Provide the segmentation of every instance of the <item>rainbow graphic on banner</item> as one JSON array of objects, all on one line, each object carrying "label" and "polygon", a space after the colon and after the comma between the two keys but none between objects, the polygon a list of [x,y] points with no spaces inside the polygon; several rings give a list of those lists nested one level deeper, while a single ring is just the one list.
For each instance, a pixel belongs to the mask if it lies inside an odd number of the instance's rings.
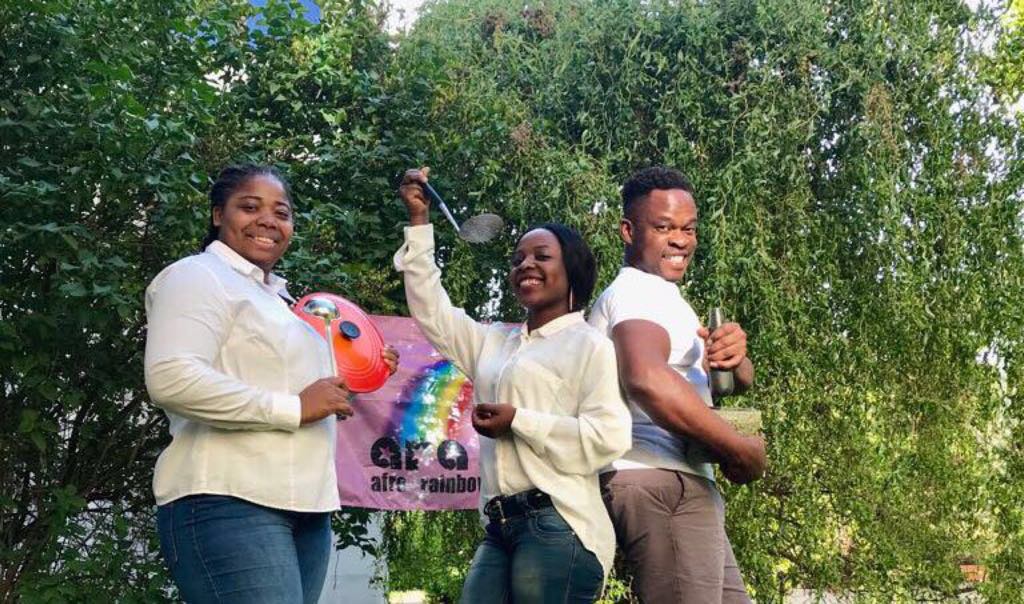
[{"label": "rainbow graphic on banner", "polygon": [[394,407],[390,420],[393,432],[400,443],[419,441],[438,442],[455,438],[461,421],[471,412],[473,387],[469,379],[449,361],[443,360],[424,367],[403,389],[400,400],[409,402]]}]

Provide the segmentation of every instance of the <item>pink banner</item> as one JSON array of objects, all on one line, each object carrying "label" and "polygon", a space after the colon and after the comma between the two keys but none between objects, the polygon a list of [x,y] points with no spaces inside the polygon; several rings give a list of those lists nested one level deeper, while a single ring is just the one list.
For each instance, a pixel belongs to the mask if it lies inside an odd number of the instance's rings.
[{"label": "pink banner", "polygon": [[413,320],[405,317],[372,316],[385,341],[401,352],[400,365],[396,374],[378,391],[357,396],[354,402],[355,416],[338,423],[337,472],[342,505],[389,510],[475,509],[479,498],[478,439],[471,425],[472,383],[428,343]]}]

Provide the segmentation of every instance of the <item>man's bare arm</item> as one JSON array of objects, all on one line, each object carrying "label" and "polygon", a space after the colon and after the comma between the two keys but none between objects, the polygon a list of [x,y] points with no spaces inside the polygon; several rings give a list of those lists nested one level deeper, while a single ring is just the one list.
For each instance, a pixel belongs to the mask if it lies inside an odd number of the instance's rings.
[{"label": "man's bare arm", "polygon": [[763,438],[742,436],[706,405],[692,385],[668,365],[670,338],[664,328],[650,321],[635,319],[621,322],[613,328],[612,337],[617,353],[620,380],[631,400],[637,403],[657,425],[673,433],[693,439],[705,445],[723,464],[730,467],[729,477],[737,482],[749,482],[762,476],[767,463]]}]

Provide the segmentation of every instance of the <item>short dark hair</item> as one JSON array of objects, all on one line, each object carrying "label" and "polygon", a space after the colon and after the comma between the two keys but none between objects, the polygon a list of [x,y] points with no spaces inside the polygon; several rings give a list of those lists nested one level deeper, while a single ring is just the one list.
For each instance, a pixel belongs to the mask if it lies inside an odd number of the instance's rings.
[{"label": "short dark hair", "polygon": [[288,201],[294,205],[292,192],[288,182],[280,171],[272,166],[247,163],[231,165],[221,170],[211,188],[209,193],[210,207],[210,220],[207,233],[200,246],[200,252],[218,238],[219,230],[213,223],[213,211],[215,207],[223,209],[230,195],[252,177],[261,176],[269,176],[278,180],[284,189]]},{"label": "short dark hair", "polygon": [[624,184],[622,188],[623,216],[629,215],[638,200],[644,199],[652,190],[666,190],[681,189],[693,195],[694,191],[691,183],[682,173],[677,170],[663,166],[651,166],[635,172]]},{"label": "short dark hair", "polygon": [[561,248],[564,268],[565,268],[573,301],[571,312],[582,310],[588,305],[593,293],[597,278],[596,263],[593,253],[583,238],[575,229],[559,223],[542,223],[530,227],[527,232],[537,229],[543,229],[552,233],[558,241]]}]

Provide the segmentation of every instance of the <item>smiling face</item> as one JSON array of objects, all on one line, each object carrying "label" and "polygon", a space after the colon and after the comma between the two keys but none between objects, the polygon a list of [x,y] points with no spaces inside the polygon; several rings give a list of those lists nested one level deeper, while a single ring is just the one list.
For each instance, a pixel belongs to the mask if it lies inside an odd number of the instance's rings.
[{"label": "smiling face", "polygon": [[288,247],[294,229],[291,204],[283,185],[277,178],[267,175],[255,175],[247,179],[232,192],[222,208],[213,207],[213,223],[218,229],[218,239],[227,245],[244,258],[269,273]]},{"label": "smiling face", "polygon": [[568,312],[568,297],[569,283],[563,259],[563,253],[558,240],[552,232],[539,228],[528,232],[519,241],[512,258],[512,267],[508,277],[517,300],[532,314],[542,313],[551,315],[548,320]]},{"label": "smiling face", "polygon": [[638,199],[626,218],[620,223],[620,234],[626,245],[626,264],[657,276],[676,283],[682,279],[691,261],[697,245],[697,208],[691,193],[681,189],[654,189],[643,199]]}]

